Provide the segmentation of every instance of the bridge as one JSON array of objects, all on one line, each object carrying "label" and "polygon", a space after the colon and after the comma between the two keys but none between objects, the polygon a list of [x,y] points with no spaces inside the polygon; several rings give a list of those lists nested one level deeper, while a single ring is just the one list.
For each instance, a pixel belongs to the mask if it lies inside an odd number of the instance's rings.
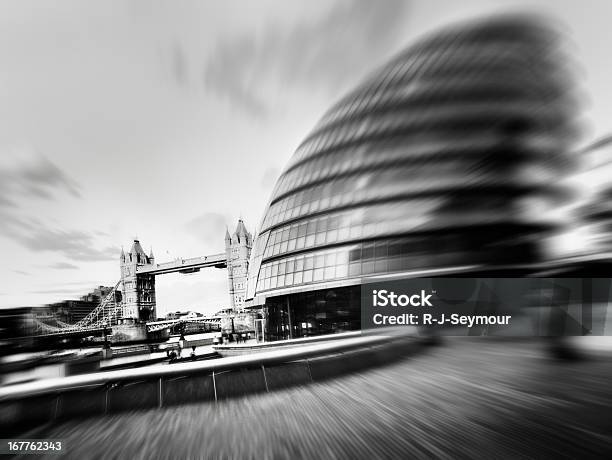
[{"label": "bridge", "polygon": [[[103,299],[97,307],[78,323],[70,324],[64,322],[51,315],[43,315],[34,317],[35,333],[36,336],[60,336],[81,335],[85,333],[100,333],[118,323],[122,309],[122,305],[116,301],[116,292],[122,283],[120,280],[114,287],[112,291]],[[184,317],[170,320],[152,321],[146,323],[147,332],[153,332],[174,327],[178,325],[190,323],[195,324],[208,324],[216,329],[220,328],[222,318],[218,316],[210,317],[189,317]]]},{"label": "bridge", "polygon": [[227,269],[230,288],[230,306],[239,309],[244,301],[249,260],[253,241],[242,220],[239,220],[235,231],[231,237],[228,231],[225,237],[225,252],[189,258],[179,258],[165,263],[156,263],[152,250],[148,256],[144,251],[138,239],[134,239],[131,249],[127,252],[121,251],[120,260],[121,277],[114,287],[86,317],[74,324],[68,324],[55,317],[47,315],[34,317],[35,335],[40,336],[78,335],[85,333],[98,333],[118,324],[146,324],[146,332],[153,332],[187,323],[208,324],[215,328],[220,327],[221,317],[186,317],[169,320],[156,321],[156,307],[155,276],[173,273],[188,274],[198,272],[202,269],[208,268]]},{"label": "bridge", "polygon": [[149,322],[146,322],[147,332],[153,332],[176,326],[180,324],[207,324],[213,326],[217,326],[220,330],[221,322],[221,317],[185,317],[171,320],[165,320]]},{"label": "bridge", "polygon": [[138,266],[136,270],[136,274],[145,274],[156,275],[172,273],[191,273],[200,271],[200,269],[212,267],[217,268],[227,268],[227,258],[225,253],[206,256],[204,256],[186,259],[177,259],[170,262],[159,264]]}]

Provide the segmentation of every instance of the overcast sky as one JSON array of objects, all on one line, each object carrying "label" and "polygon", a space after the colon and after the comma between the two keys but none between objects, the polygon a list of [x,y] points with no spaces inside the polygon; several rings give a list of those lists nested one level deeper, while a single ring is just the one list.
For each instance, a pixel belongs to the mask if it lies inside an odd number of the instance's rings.
[{"label": "overcast sky", "polygon": [[[225,225],[233,230],[240,215],[252,232],[259,223],[276,178],[298,144],[330,105],[361,78],[416,37],[450,21],[507,10],[522,4],[514,1],[415,1],[389,0],[285,1],[168,1],[0,0],[0,307],[42,304],[82,295],[97,285],[114,285],[120,276],[118,258],[122,244],[127,250],[136,235],[147,251],[152,245],[157,261],[223,252]],[[609,63],[611,37],[609,1],[529,1],[530,8],[552,14],[568,27],[568,39],[581,67],[579,72],[588,101],[589,138],[608,132],[612,115],[612,67]],[[210,270],[190,275],[158,276],[158,315],[180,308],[211,312],[229,304],[225,270]]]}]

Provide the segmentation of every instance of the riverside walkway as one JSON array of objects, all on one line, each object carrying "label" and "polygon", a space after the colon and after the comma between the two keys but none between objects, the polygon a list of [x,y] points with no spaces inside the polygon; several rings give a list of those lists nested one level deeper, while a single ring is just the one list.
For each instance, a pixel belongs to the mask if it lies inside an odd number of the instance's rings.
[{"label": "riverside walkway", "polygon": [[609,356],[576,363],[559,362],[548,357],[544,342],[523,340],[518,342],[486,339],[453,338],[445,340],[442,346],[427,348],[402,360],[330,380],[212,403],[199,403],[64,422],[27,432],[29,438],[59,438],[64,440],[71,458],[121,458],[140,459],[163,458],[342,458],[516,458],[523,457],[552,458],[604,457],[612,450],[612,424],[609,414],[612,407],[612,361]]}]

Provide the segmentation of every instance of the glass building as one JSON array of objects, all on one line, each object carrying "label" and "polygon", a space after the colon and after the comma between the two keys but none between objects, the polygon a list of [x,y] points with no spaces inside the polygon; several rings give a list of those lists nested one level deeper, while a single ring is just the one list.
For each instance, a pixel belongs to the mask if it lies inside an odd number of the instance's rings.
[{"label": "glass building", "polygon": [[253,249],[247,292],[251,306],[264,309],[269,340],[357,329],[360,325],[360,284],[371,280],[413,276],[437,276],[511,269],[522,271],[543,258],[540,242],[560,225],[548,211],[568,198],[568,191],[554,183],[574,163],[570,152],[575,130],[571,115],[572,96],[568,92],[568,72],[557,59],[559,51],[555,34],[538,20],[516,17],[459,25],[431,35],[402,52],[338,102],[324,116],[296,150],[276,184]]}]

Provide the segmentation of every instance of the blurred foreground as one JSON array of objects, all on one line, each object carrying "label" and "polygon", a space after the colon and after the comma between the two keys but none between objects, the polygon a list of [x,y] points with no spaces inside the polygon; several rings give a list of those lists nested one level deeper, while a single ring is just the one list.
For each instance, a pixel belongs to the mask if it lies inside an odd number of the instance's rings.
[{"label": "blurred foreground", "polygon": [[[608,416],[612,405],[612,353],[597,343],[598,355],[587,360],[568,363],[550,359],[545,341],[481,338],[447,338],[441,346],[423,349],[419,354],[387,366],[312,385],[220,402],[189,405],[68,422],[35,430],[22,437],[63,438],[69,458],[352,458],[519,458],[602,458],[612,452],[612,419]],[[591,338],[574,338],[585,343]]]}]

